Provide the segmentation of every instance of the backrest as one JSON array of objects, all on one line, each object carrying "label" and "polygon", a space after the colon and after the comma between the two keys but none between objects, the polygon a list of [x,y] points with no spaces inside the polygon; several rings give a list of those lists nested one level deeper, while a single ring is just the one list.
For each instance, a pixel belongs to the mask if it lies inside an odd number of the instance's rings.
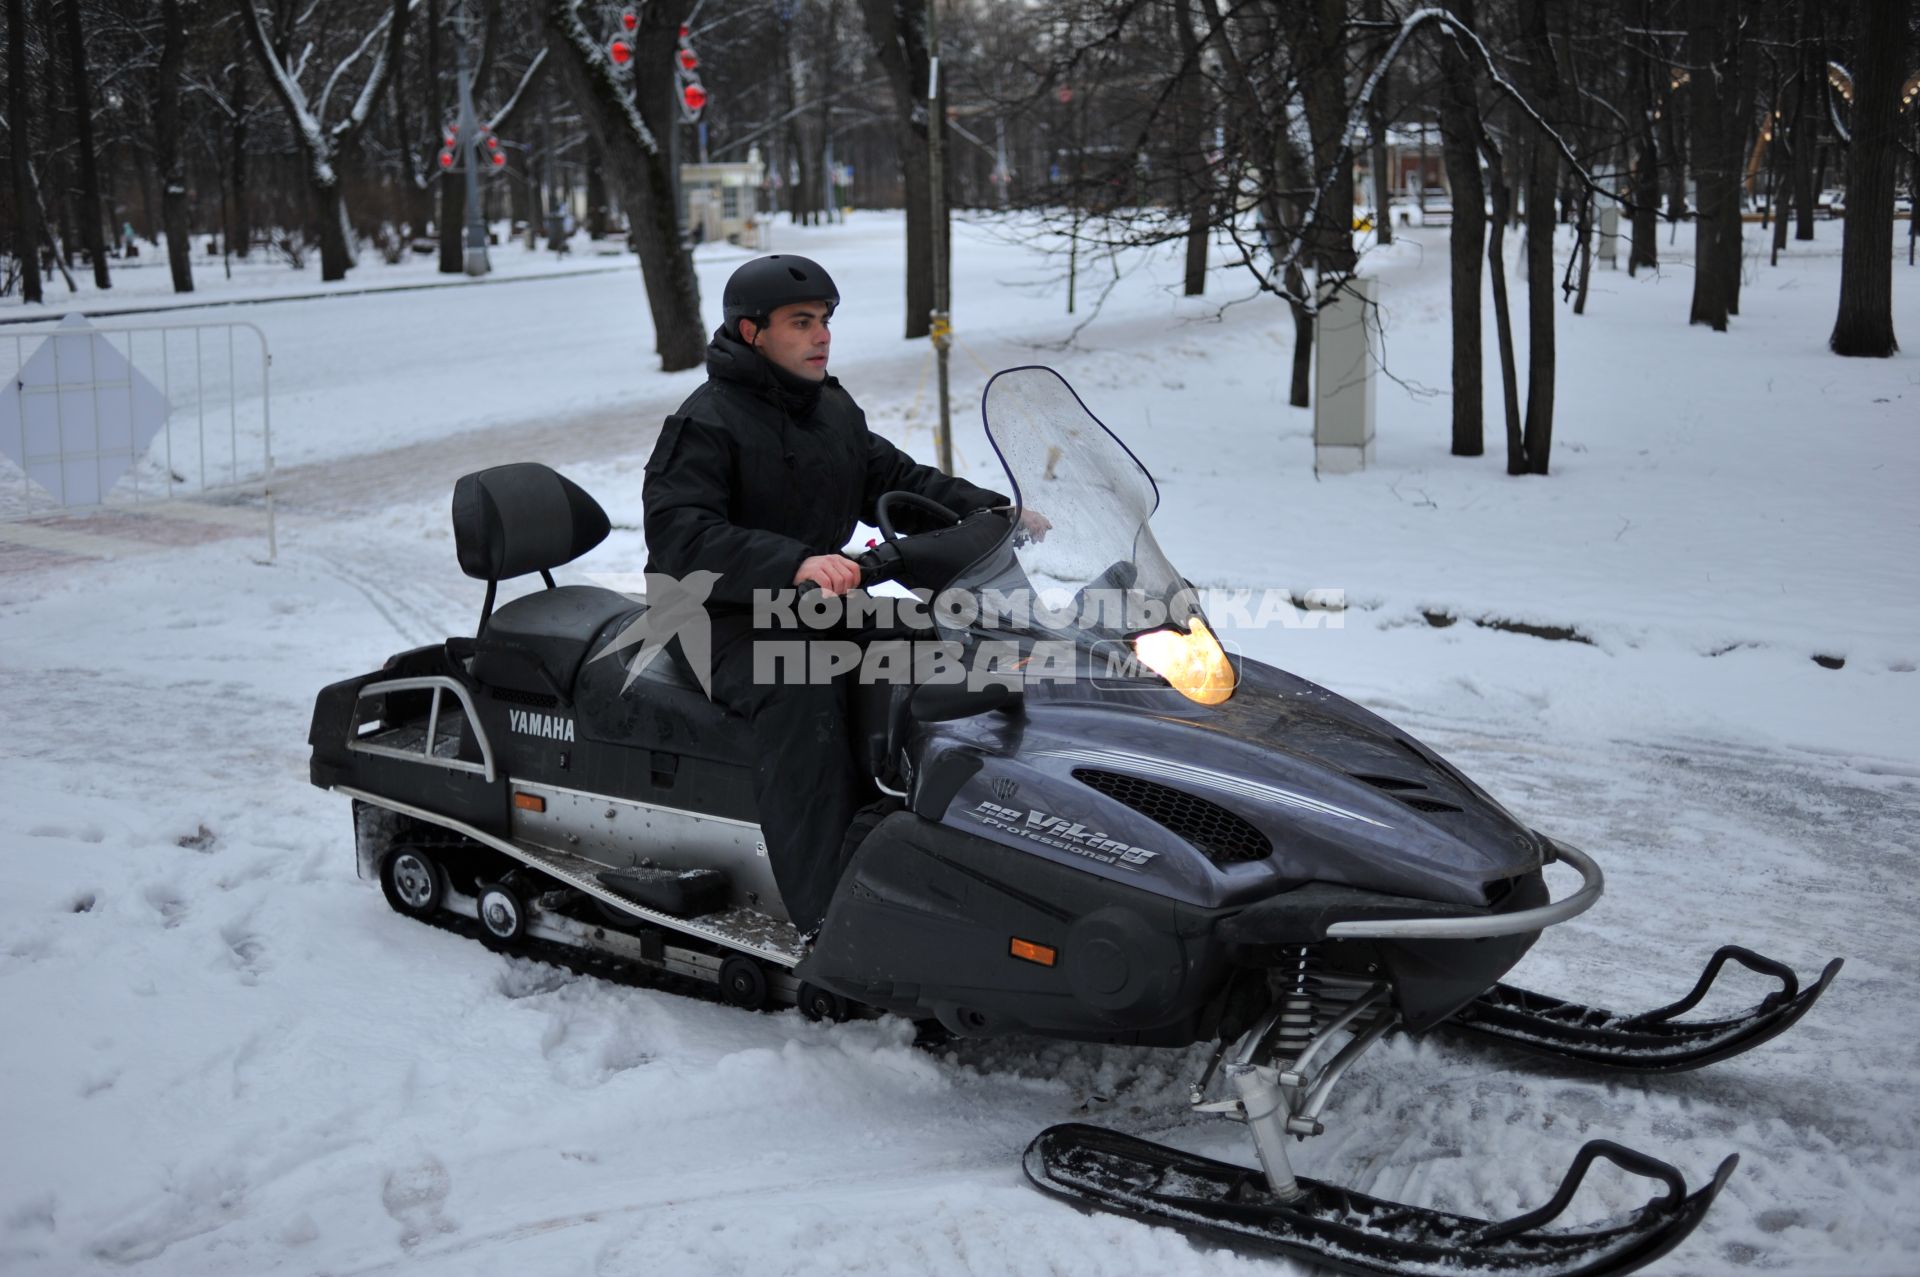
[{"label": "backrest", "polygon": [[459,565],[465,574],[491,583],[566,564],[593,549],[610,533],[610,523],[603,509],[585,490],[543,464],[527,462],[498,466],[463,476],[455,484],[451,513]]}]

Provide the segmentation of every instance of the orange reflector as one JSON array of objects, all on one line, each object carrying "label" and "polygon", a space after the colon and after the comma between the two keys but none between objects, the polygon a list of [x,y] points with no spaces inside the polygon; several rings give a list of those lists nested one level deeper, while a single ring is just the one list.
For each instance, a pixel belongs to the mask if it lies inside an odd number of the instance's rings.
[{"label": "orange reflector", "polygon": [[1014,957],[1048,967],[1055,966],[1057,953],[1053,948],[1023,939],[1013,938],[1010,943],[1010,954]]},{"label": "orange reflector", "polygon": [[519,809],[542,814],[545,810],[545,801],[542,796],[517,791],[514,795],[514,806]]}]

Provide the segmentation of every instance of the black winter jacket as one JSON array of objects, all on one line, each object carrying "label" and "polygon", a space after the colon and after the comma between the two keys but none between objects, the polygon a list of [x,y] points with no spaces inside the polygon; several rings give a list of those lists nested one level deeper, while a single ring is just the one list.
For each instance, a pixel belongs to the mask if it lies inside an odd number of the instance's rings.
[{"label": "black winter jacket", "polygon": [[786,374],[723,329],[716,333],[707,350],[708,381],[667,418],[647,468],[643,487],[644,527],[649,556],[646,571],[681,576],[702,569],[721,573],[708,600],[712,609],[746,608],[756,589],[789,589],[802,559],[843,549],[859,521],[875,522],[875,502],[886,491],[905,489],[929,497],[962,514],[1008,504],[1008,498],[915,462],[893,444],[868,430],[864,413],[833,376],[812,384]]}]

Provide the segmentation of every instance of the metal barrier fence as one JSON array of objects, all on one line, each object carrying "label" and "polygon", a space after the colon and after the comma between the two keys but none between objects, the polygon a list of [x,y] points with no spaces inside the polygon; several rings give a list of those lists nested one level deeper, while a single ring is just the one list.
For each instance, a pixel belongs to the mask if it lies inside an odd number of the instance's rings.
[{"label": "metal barrier fence", "polygon": [[225,506],[257,492],[263,503],[270,560],[277,552],[273,505],[270,373],[271,358],[264,332],[249,322],[94,326],[78,315],[56,324],[8,326],[0,337],[0,473],[0,521],[133,509],[159,501],[205,497]]}]

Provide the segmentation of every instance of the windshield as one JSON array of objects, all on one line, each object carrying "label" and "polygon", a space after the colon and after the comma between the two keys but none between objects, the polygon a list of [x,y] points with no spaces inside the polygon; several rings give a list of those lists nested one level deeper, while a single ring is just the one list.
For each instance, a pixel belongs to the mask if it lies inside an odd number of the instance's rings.
[{"label": "windshield", "polygon": [[1148,523],[1158,504],[1158,489],[1142,464],[1087,408],[1064,379],[1050,368],[1032,366],[1005,370],[993,376],[982,398],[986,430],[1011,482],[1022,523],[1012,537],[959,575],[952,587],[975,595],[980,612],[971,632],[1072,641],[1076,646],[1094,647],[1169,626],[1184,632],[1201,613],[1191,591],[1158,547]]}]

